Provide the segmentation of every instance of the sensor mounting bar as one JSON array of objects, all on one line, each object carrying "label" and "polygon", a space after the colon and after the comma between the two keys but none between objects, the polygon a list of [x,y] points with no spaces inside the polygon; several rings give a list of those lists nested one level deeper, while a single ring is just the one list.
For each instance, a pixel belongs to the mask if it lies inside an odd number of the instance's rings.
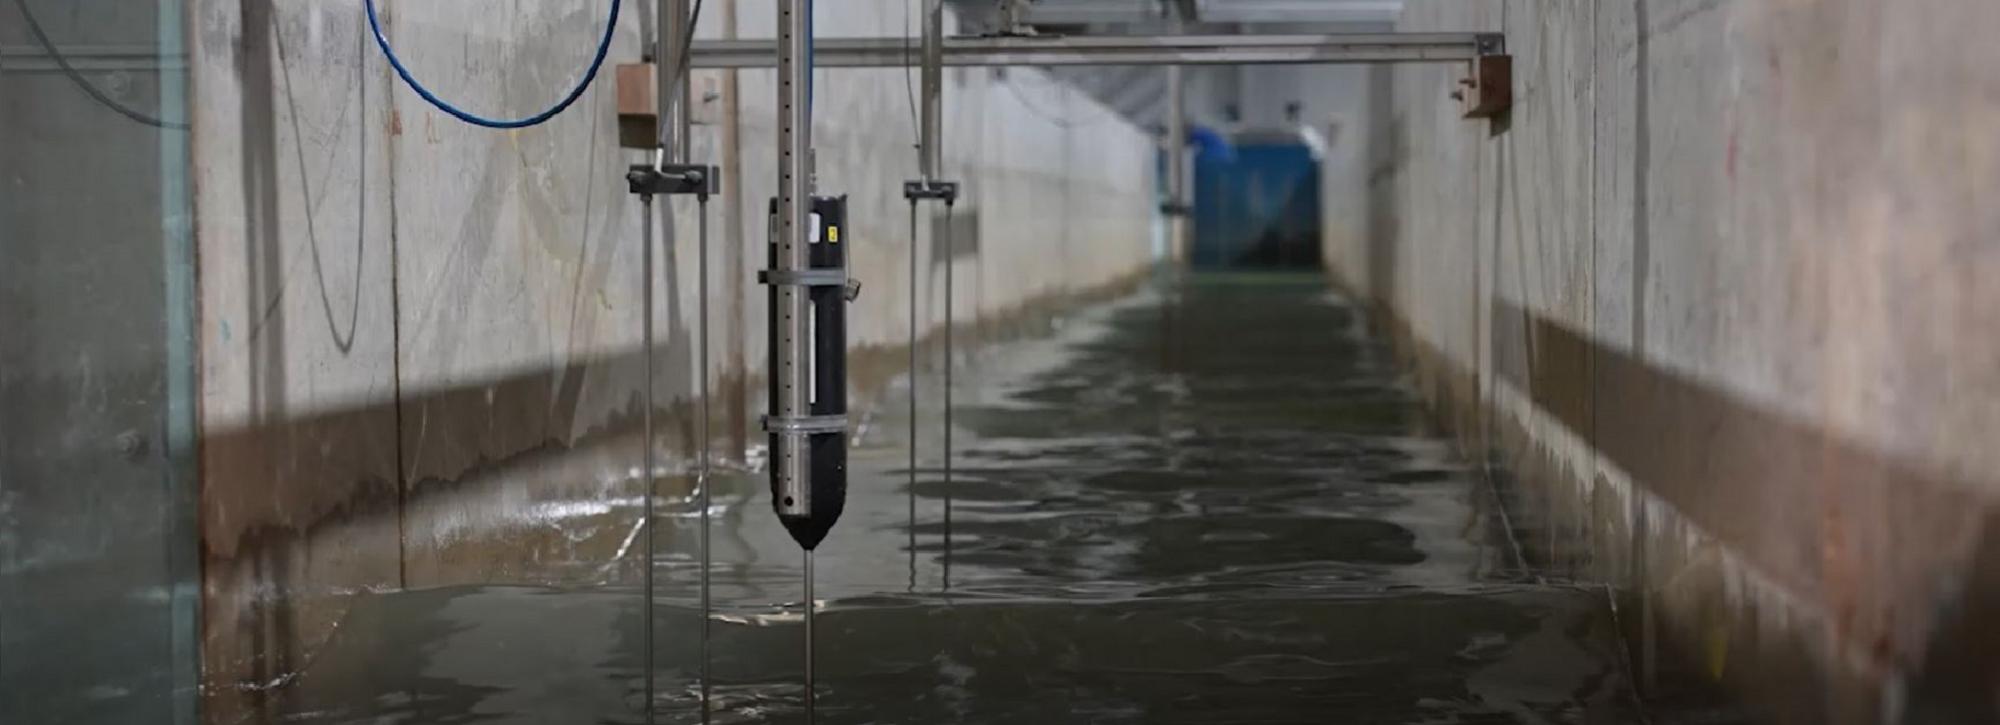
[{"label": "sensor mounting bar", "polygon": [[[1496,33],[1345,33],[1337,34],[1176,36],[967,37],[942,40],[942,65],[964,67],[991,66],[1210,65],[1269,64],[1336,64],[1469,61],[1482,56],[1505,54],[1504,36]],[[899,38],[817,39],[812,46],[814,67],[921,67],[922,50]],[[763,68],[777,65],[776,46],[768,40],[697,41],[692,47],[692,68]]]}]

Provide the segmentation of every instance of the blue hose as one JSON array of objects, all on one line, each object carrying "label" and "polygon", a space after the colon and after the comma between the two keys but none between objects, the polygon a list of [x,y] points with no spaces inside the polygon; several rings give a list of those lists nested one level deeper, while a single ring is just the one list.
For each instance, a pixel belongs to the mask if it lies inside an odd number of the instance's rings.
[{"label": "blue hose", "polygon": [[392,67],[404,82],[423,99],[440,110],[470,124],[491,128],[509,129],[534,126],[545,122],[564,111],[577,100],[595,79],[608,53],[615,31],[622,0],[612,0],[603,35],[584,77],[558,103],[539,113],[520,119],[492,119],[467,112],[438,97],[415,79],[392,49],[382,30],[378,19],[375,0],[365,0],[368,22],[378,45]]}]

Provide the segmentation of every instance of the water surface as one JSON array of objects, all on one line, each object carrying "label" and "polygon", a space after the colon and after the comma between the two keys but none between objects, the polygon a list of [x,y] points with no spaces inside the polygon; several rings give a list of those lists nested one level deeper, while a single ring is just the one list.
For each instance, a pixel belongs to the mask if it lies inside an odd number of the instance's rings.
[{"label": "water surface", "polygon": [[[818,720],[827,723],[1472,723],[1637,722],[1642,716],[1603,588],[1550,582],[1522,560],[1490,487],[1431,426],[1383,345],[1370,337],[1359,310],[1310,276],[1205,277],[1074,315],[1050,337],[1003,345],[962,361],[955,413],[956,475],[946,486],[937,455],[941,418],[936,375],[921,376],[917,484],[909,486],[907,385],[863,411],[847,516],[818,554]],[[492,587],[389,593],[364,600],[286,698],[297,719],[319,722],[641,722],[643,660],[638,592],[615,586],[586,590]],[[771,518],[759,475],[738,475],[717,484],[711,666],[714,722],[803,722],[799,552]],[[682,507],[663,527],[655,619],[656,713],[662,722],[699,722],[698,513]]]}]

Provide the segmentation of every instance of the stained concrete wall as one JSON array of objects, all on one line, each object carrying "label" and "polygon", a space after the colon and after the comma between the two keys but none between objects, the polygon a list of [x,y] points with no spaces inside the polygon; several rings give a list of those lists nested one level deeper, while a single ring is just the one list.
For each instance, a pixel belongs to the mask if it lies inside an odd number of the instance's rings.
[{"label": "stained concrete wall", "polygon": [[1371,233],[1327,238],[1333,275],[1379,304],[1444,417],[1473,448],[1494,452],[1528,483],[1523,513],[1550,533],[1529,543],[1538,556],[1649,594],[1669,644],[1711,676],[1741,685],[1781,720],[1804,722],[1922,721],[1945,714],[1993,718],[1994,642],[1975,623],[1994,614],[2000,453],[2000,344],[1989,315],[2000,299],[2000,213],[1991,204],[2000,157],[1994,138],[2000,5],[1980,1],[1892,4],[1855,0],[1752,2],[1720,0],[1412,0],[1402,30],[1504,30],[1515,59],[1517,106],[1497,125],[1461,120],[1446,96],[1462,67],[1412,66],[1380,72],[1389,103],[1375,130]]},{"label": "stained concrete wall", "polygon": [[[531,130],[491,131],[463,125],[430,108],[397,82],[371,41],[359,0],[327,2],[193,2],[191,8],[196,220],[200,257],[205,672],[212,718],[254,712],[311,655],[357,592],[471,582],[601,583],[626,571],[610,561],[634,529],[647,476],[638,467],[642,380],[640,205],[623,189],[623,168],[648,154],[618,149],[611,84],[600,81],[566,114]],[[886,69],[819,72],[816,123],[821,191],[850,194],[850,265],[867,287],[850,312],[858,386],[878,386],[895,372],[908,338],[908,254],[919,256],[923,336],[941,329],[941,265],[957,266],[957,325],[989,335],[1083,297],[1131,285],[1149,262],[1153,151],[1151,138],[1078,94],[1058,94],[1038,72],[947,72],[947,167],[967,188],[956,210],[957,243],[946,255],[939,209],[925,208],[920,242],[912,246],[900,183],[916,174],[907,74]],[[728,466],[746,460],[764,353],[762,289],[752,281],[766,242],[765,200],[775,188],[772,72],[697,73],[694,158],[722,165],[722,195],[709,203],[714,447]],[[416,76],[459,104],[493,115],[519,114],[547,103],[579,74],[602,26],[605,3],[524,3],[497,14],[468,3],[383,3],[386,31]],[[675,199],[659,251],[657,378],[663,489],[681,490],[693,443],[697,206]],[[816,27],[822,37],[901,35],[906,2],[821,2]],[[772,2],[708,2],[700,37],[768,37],[775,26]],[[639,57],[639,18],[628,2],[610,55],[614,63]],[[1019,97],[1061,97],[1063,120],[1030,113]]]},{"label": "stained concrete wall", "polygon": [[156,3],[79,0],[0,4],[0,282],[0,722],[186,722],[193,709],[194,534],[188,317],[189,261],[184,190],[181,71],[172,17]]}]

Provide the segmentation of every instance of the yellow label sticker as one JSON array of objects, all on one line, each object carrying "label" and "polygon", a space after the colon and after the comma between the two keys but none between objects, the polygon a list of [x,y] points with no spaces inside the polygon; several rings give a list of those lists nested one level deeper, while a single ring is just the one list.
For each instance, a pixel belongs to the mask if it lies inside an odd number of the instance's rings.
[{"label": "yellow label sticker", "polygon": [[829,226],[827,236],[829,243],[839,243],[839,231],[837,226]]}]

